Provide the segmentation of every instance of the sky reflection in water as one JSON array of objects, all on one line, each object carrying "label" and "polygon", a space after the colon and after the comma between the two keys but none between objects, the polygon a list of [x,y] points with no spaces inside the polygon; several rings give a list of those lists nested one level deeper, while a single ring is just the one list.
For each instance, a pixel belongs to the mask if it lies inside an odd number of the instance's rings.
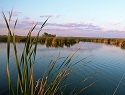
[{"label": "sky reflection in water", "polygon": [[[87,57],[85,60],[77,64],[80,65],[86,63],[84,62],[89,62],[84,66],[75,72],[76,73],[71,74],[67,81],[67,82],[72,83],[72,86],[68,86],[66,91],[64,93],[67,95],[69,92],[69,90],[73,89],[73,85],[74,86],[84,79],[94,74],[95,72],[94,78],[96,79],[96,83],[93,86],[86,90],[81,93],[81,95],[112,95],[122,76],[125,72],[125,50],[121,49],[118,47],[112,45],[108,45],[96,43],[80,42],[80,43],[74,45],[69,48],[65,46],[62,49],[61,47],[57,48],[52,47],[46,48],[46,46],[44,45],[38,44],[36,62],[34,66],[34,76],[36,81],[38,79],[43,76],[42,75],[45,68],[50,61],[56,59],[60,51],[60,55],[61,59],[58,62],[59,65],[64,59],[66,57],[71,53],[73,53],[80,48],[80,49],[76,54],[72,60],[76,62],[83,58]],[[2,86],[0,85],[0,95],[2,94],[3,95],[7,89],[8,81],[7,82],[6,65],[6,44],[4,43],[0,43],[0,83]],[[124,95],[125,93],[124,89],[125,87],[125,78],[124,78],[116,94],[117,95]],[[10,69],[12,73],[12,79],[15,80],[16,76],[13,76],[16,74],[16,70],[13,61],[13,56],[11,52],[12,58],[11,56],[12,65],[11,63],[12,67]],[[23,43],[19,43],[17,45],[18,51],[19,57],[21,53],[24,45]],[[94,81],[92,80],[94,79],[88,79],[90,80],[78,87],[77,91],[81,88]],[[13,50],[10,51],[13,52]]]}]

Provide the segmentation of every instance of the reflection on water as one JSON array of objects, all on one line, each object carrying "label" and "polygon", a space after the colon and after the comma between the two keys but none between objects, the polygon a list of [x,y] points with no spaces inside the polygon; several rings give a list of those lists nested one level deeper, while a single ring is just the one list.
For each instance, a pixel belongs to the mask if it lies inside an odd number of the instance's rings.
[{"label": "reflection on water", "polygon": [[79,49],[79,52],[82,52],[80,53],[85,52],[91,52],[100,48],[104,45],[102,44],[97,44],[95,47],[95,43],[87,42],[82,42],[75,44],[71,45],[71,47],[69,48],[65,45],[64,44],[63,48],[57,47],[59,48],[56,48],[51,45],[49,46],[52,48],[46,48],[46,46],[42,45],[42,47],[39,43],[37,50],[38,51],[45,51],[43,52],[48,51],[55,51],[60,50],[62,53],[62,51],[66,51],[70,53],[70,52],[74,52]]},{"label": "reflection on water", "polygon": [[[69,54],[74,52],[80,48],[80,50],[78,51],[73,59],[73,61],[77,61],[76,62],[81,59],[87,57],[84,61],[80,62],[79,65],[84,63],[85,62],[90,62],[78,70],[74,73],[70,75],[71,76],[67,79],[67,83],[69,83],[73,85],[71,86],[67,86],[67,88],[65,92],[64,91],[65,95],[67,95],[68,94],[70,90],[84,79],[88,77],[89,77],[95,73],[94,78],[96,79],[96,83],[91,87],[87,89],[80,94],[81,95],[112,95],[122,76],[125,72],[125,50],[120,49],[120,48],[115,46],[96,43],[95,43],[81,42],[79,43],[72,45],[74,46],[70,45],[70,48],[65,45],[63,45],[63,49],[61,46],[55,46],[59,48],[52,47],[52,45],[48,45],[49,47],[50,48],[46,48],[46,45],[42,45],[40,44],[38,45],[37,54],[36,63],[34,67],[34,74],[35,80],[39,79],[42,75],[45,68],[50,61],[56,59],[57,56],[60,51],[60,55],[62,58],[58,63],[58,64],[63,60],[65,60],[63,58],[68,56]],[[4,43],[0,43],[0,95],[5,95],[6,92],[8,87],[8,83],[6,71],[6,44]],[[16,72],[15,65],[13,62],[14,57],[11,52],[11,64],[10,68],[13,80],[16,81]],[[125,89],[124,91],[125,85],[125,78],[124,78],[118,89],[116,93],[116,95],[125,95]],[[19,57],[21,53],[24,45],[23,43],[19,43],[21,44],[17,44],[18,53]],[[89,81],[87,81],[79,86],[77,90],[78,92],[80,88],[81,90],[81,87],[85,87],[85,85],[93,81],[92,79],[89,79]],[[10,51],[13,52],[13,50]]]},{"label": "reflection on water", "polygon": [[52,47],[56,47],[54,48],[62,47],[63,49],[64,46],[68,47],[72,46],[76,44],[75,42],[73,43],[69,42],[71,43],[61,43],[53,42],[47,41],[49,42],[45,42],[46,47],[49,47],[47,48]]}]

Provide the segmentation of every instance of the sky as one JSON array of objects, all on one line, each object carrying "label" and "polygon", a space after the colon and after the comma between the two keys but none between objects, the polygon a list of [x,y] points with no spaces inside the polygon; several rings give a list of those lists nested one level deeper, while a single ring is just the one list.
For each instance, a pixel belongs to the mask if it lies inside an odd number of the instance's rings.
[{"label": "sky", "polygon": [[36,35],[40,27],[45,20],[49,17],[49,19],[41,32],[42,35],[45,32],[53,34],[55,34],[58,36],[64,36],[85,37],[109,37],[114,38],[116,37],[121,38],[125,38],[125,0],[0,0],[0,35],[6,35],[7,33],[7,29],[5,25],[5,23],[2,16],[2,10],[8,18],[8,14],[13,8],[13,14],[10,25],[13,30],[13,24],[17,17],[18,21],[15,33],[16,35],[20,35],[22,36],[27,35],[28,32],[31,28],[34,23],[38,23],[37,27],[36,28],[33,33],[33,35]]}]

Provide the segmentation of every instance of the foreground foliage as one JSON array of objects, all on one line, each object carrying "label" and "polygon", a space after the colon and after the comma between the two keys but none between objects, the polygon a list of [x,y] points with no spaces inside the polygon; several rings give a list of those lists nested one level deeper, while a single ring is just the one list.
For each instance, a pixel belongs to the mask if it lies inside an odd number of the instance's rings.
[{"label": "foreground foliage", "polygon": [[[10,28],[10,23],[12,15],[12,10],[9,14],[9,19],[8,21],[3,11],[3,13],[2,13],[8,30],[7,43],[7,63],[6,67],[8,78],[9,90],[9,94],[12,95],[56,95],[54,94],[59,95],[63,94],[63,89],[66,88],[67,84],[63,84],[67,77],[72,73],[78,69],[85,65],[85,64],[78,66],[74,69],[69,69],[72,67],[85,59],[85,58],[82,59],[77,62],[71,62],[72,59],[75,54],[78,50],[71,55],[67,56],[64,60],[60,65],[59,64],[57,69],[57,62],[60,58],[60,53],[58,56],[54,61],[51,60],[40,80],[39,78],[36,84],[34,82],[34,78],[33,74],[34,70],[34,65],[36,57],[37,45],[39,41],[39,36],[40,32],[44,26],[48,19],[42,24],[38,32],[37,36],[32,39],[31,35],[37,24],[33,25],[33,26],[28,33],[25,39],[25,44],[20,58],[18,55],[18,53],[16,45],[16,37],[14,33],[15,32],[15,28],[17,24],[17,20],[15,21],[13,31]],[[10,64],[10,45],[12,41],[14,52],[16,68],[18,73],[16,74],[18,75],[17,80],[16,89],[14,88],[13,87],[14,84],[12,84],[11,75],[9,68]],[[95,83],[95,81],[86,86],[79,90],[79,92],[75,92],[76,87],[71,91],[70,95],[76,95],[80,93],[84,90],[91,86]],[[85,79],[81,82],[83,83],[90,78],[93,78],[93,76],[90,77]],[[63,43],[62,39],[61,42]],[[54,76],[54,78],[51,77]],[[56,70],[55,68],[56,66]]]}]

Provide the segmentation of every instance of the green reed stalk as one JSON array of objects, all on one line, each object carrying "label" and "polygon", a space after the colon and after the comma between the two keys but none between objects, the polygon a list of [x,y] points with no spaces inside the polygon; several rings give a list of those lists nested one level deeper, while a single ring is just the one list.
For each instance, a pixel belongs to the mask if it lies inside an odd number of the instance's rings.
[{"label": "green reed stalk", "polygon": [[[9,14],[9,22],[7,19],[3,11],[2,14],[5,21],[8,30],[7,47],[7,64],[6,68],[8,77],[9,90],[9,94],[12,95],[53,95],[62,93],[62,89],[66,87],[68,85],[66,84],[63,85],[64,82],[70,74],[74,72],[78,69],[82,67],[83,66],[78,66],[77,68],[70,70],[71,67],[75,65],[84,60],[84,59],[81,60],[75,63],[71,62],[72,59],[77,52],[78,50],[71,55],[67,56],[61,64],[61,65],[58,66],[57,62],[60,58],[60,53],[58,56],[55,61],[53,61],[51,60],[44,73],[43,77],[37,81],[36,85],[34,85],[34,75],[33,77],[34,70],[34,66],[36,55],[37,48],[39,35],[41,30],[42,30],[48,20],[48,19],[42,24],[38,32],[36,37],[35,37],[32,42],[32,38],[31,35],[35,28],[36,28],[37,24],[33,25],[27,35],[26,40],[21,56],[21,57],[22,58],[18,57],[15,36],[14,32],[17,24],[17,18],[14,24],[13,33],[10,28],[10,23],[12,15],[12,10]],[[13,87],[11,76],[9,68],[10,58],[10,42],[12,41],[14,52],[16,67],[16,68],[18,72],[16,91]],[[90,86],[91,86],[95,83],[93,83],[85,87],[78,92],[79,93]],[[76,91],[75,90],[74,88],[72,92]],[[54,76],[54,78],[51,77]],[[76,95],[78,93],[74,94]],[[87,79],[89,79],[88,77]],[[84,64],[83,65],[84,67]]]}]

